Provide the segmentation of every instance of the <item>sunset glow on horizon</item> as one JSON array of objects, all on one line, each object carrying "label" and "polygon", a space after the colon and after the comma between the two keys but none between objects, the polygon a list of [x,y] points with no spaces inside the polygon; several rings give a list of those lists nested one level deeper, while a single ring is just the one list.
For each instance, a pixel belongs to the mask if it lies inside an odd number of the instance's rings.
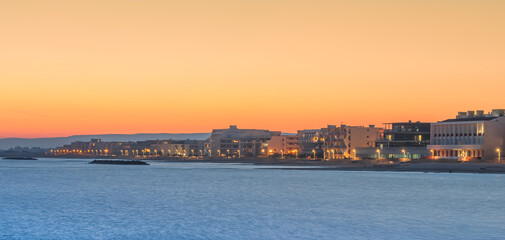
[{"label": "sunset glow on horizon", "polygon": [[210,132],[215,128],[226,128],[231,124],[244,128],[267,129],[294,133],[299,129],[321,128],[329,124],[365,125],[408,120],[434,122],[453,117],[460,111],[505,108],[505,30],[505,2],[488,0],[406,1],[230,1],[95,1],[21,1],[0,2],[0,82],[0,100],[2,107],[0,137],[54,137],[85,134],[178,133]]}]

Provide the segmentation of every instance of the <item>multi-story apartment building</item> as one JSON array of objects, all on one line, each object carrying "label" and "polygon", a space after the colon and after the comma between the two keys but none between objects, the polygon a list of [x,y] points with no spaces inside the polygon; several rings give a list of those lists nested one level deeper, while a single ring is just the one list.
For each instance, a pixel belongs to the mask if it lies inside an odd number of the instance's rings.
[{"label": "multi-story apartment building", "polygon": [[339,128],[335,125],[328,125],[328,128],[321,128],[321,140],[323,143],[322,148],[324,152],[324,158],[328,160],[335,159],[354,158],[356,153],[356,148],[371,147],[375,147],[375,141],[380,138],[383,132],[383,128],[376,128],[373,124],[368,127],[360,126],[351,126],[341,125]]},{"label": "multi-story apartment building", "polygon": [[92,139],[88,142],[80,141],[73,142],[69,144],[59,148],[55,149],[54,154],[68,154],[89,155],[117,155],[121,153],[121,151],[130,143],[116,142],[104,142],[99,139]]},{"label": "multi-story apartment building", "polygon": [[114,156],[141,156],[145,157],[168,156],[200,156],[204,155],[204,141],[198,140],[150,140],[134,142],[104,142],[99,139],[93,139],[88,142],[78,141],[53,150],[53,154],[91,155]]},{"label": "multi-story apartment building", "polygon": [[300,152],[299,141],[299,137],[296,135],[282,135],[280,136],[272,136],[270,140],[267,141],[268,149],[268,155],[282,155],[280,156],[290,155],[298,157],[298,155]]},{"label": "multi-story apartment building", "polygon": [[407,121],[409,122],[405,122],[385,123],[384,136],[376,141],[376,145],[383,148],[398,147],[426,147],[430,142],[430,129],[431,123],[422,122],[416,121],[418,122]]},{"label": "multi-story apartment building", "polygon": [[466,160],[471,159],[494,160],[498,160],[501,153],[505,146],[505,109],[495,109],[485,115],[483,110],[463,112],[459,112],[456,118],[450,119],[431,124],[431,135],[430,144],[428,148],[431,152],[434,158],[455,159]]},{"label": "multi-story apartment building", "polygon": [[426,148],[430,140],[430,129],[431,123],[407,121],[409,122],[405,122],[385,123],[385,126],[383,136],[378,139],[375,143],[375,147],[361,148],[357,148],[356,158],[375,159],[379,158],[400,159],[418,159],[428,157],[430,156],[430,152]]},{"label": "multi-story apartment building", "polygon": [[280,136],[281,132],[265,130],[257,129],[238,129],[236,125],[232,125],[227,129],[214,129],[208,141],[207,155],[210,156],[229,157],[252,156],[259,156],[266,155],[267,145],[267,141],[271,139],[272,136]]},{"label": "multi-story apartment building", "polygon": [[321,136],[322,134],[321,129],[308,129],[306,130],[298,130],[297,135],[299,139],[299,143],[300,153],[304,156],[306,156],[323,155],[322,150],[322,146],[323,142],[321,140]]}]

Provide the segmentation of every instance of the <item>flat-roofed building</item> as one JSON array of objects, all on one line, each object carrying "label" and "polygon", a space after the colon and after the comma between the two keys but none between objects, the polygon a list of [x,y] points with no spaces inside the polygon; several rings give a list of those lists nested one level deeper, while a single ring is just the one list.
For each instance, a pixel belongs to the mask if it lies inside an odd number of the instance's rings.
[{"label": "flat-roofed building", "polygon": [[314,155],[319,156],[317,155],[323,156],[322,150],[322,146],[323,142],[321,140],[321,136],[322,134],[321,129],[308,129],[304,130],[298,130],[297,135],[299,139],[299,144],[300,152],[302,156],[310,156],[314,157]]},{"label": "flat-roofed building", "polygon": [[250,156],[259,156],[266,155],[267,145],[267,141],[271,139],[272,136],[279,136],[282,134],[277,131],[273,131],[258,129],[238,129],[236,125],[232,125],[227,129],[214,129],[210,137],[207,142],[208,146],[207,153],[208,156],[231,157]]},{"label": "flat-roofed building", "polygon": [[296,135],[283,135],[279,136],[272,136],[270,140],[267,141],[268,149],[268,155],[279,155],[284,156],[289,155],[297,157],[300,151],[299,142],[299,137]]},{"label": "flat-roofed building", "polygon": [[204,141],[200,140],[151,140],[132,142],[104,142],[99,139],[93,139],[88,142],[79,141],[60,147],[53,151],[53,154],[91,155],[110,156],[148,157],[169,156],[203,156]]},{"label": "flat-roofed building", "polygon": [[486,114],[481,110],[477,111],[459,112],[456,118],[450,119],[431,124],[431,135],[430,144],[428,148],[435,159],[458,159],[462,160],[479,159],[489,161],[498,159],[505,146],[505,110],[501,109],[496,109],[491,112]]},{"label": "flat-roofed building", "polygon": [[425,148],[430,142],[430,129],[431,123],[416,121],[418,122],[407,121],[409,122],[403,122],[385,123],[384,134],[375,143],[375,147],[361,148],[356,148],[356,158],[363,159],[375,159],[379,158],[398,159],[417,159],[430,157],[430,152]]},{"label": "flat-roofed building", "polygon": [[322,148],[324,152],[324,158],[328,160],[351,158],[355,157],[356,152],[356,148],[370,147],[371,148],[375,147],[375,141],[380,138],[383,132],[383,128],[378,128],[373,125],[367,127],[361,126],[352,126],[342,125],[338,127],[335,125],[328,125],[327,128],[321,128],[321,139],[323,143]]},{"label": "flat-roofed building", "polygon": [[150,152],[154,152],[155,156],[203,156],[204,154],[204,140],[166,140],[164,141],[160,141],[155,144],[150,145],[148,148]]},{"label": "flat-roofed building", "polygon": [[400,147],[425,147],[430,144],[430,131],[431,123],[425,122],[415,122],[410,121],[406,122],[401,122],[385,123],[384,133],[382,138],[381,138],[376,141],[376,145],[383,148]]}]

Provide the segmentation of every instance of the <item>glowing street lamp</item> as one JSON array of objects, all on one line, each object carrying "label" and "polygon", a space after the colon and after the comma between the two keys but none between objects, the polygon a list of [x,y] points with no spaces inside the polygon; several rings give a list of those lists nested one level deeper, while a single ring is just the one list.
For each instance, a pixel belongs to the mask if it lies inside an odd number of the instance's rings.
[{"label": "glowing street lamp", "polygon": [[357,150],[353,149],[354,160],[356,160],[356,151]]},{"label": "glowing street lamp", "polygon": [[238,156],[240,159],[241,154],[240,150],[238,150]]},{"label": "glowing street lamp", "polygon": [[496,150],[498,155],[498,160],[501,164],[501,151],[498,147]]},{"label": "glowing street lamp", "polygon": [[376,152],[378,153],[378,155],[377,159],[380,159],[380,150],[378,148]]},{"label": "glowing street lamp", "polygon": [[406,151],[403,149],[401,150],[404,156],[405,159],[406,157]]},{"label": "glowing street lamp", "polygon": [[313,149],[312,151],[314,155],[314,160],[317,160],[316,155],[316,151]]}]

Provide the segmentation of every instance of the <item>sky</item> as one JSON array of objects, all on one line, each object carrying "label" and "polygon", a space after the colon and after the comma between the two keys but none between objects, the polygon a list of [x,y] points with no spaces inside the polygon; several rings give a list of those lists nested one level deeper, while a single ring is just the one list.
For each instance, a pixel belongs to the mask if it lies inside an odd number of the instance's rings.
[{"label": "sky", "polygon": [[495,0],[357,0],[353,1],[323,0],[215,0],[159,1],[103,0],[69,1],[65,0],[17,1],[0,0],[0,137],[52,137],[85,134],[130,133],[178,133],[209,132],[214,128],[225,128],[232,123],[240,128],[255,128],[295,132],[299,129],[321,128],[329,124],[366,125],[397,121],[438,121],[453,117],[460,111],[505,108],[505,1]]}]

